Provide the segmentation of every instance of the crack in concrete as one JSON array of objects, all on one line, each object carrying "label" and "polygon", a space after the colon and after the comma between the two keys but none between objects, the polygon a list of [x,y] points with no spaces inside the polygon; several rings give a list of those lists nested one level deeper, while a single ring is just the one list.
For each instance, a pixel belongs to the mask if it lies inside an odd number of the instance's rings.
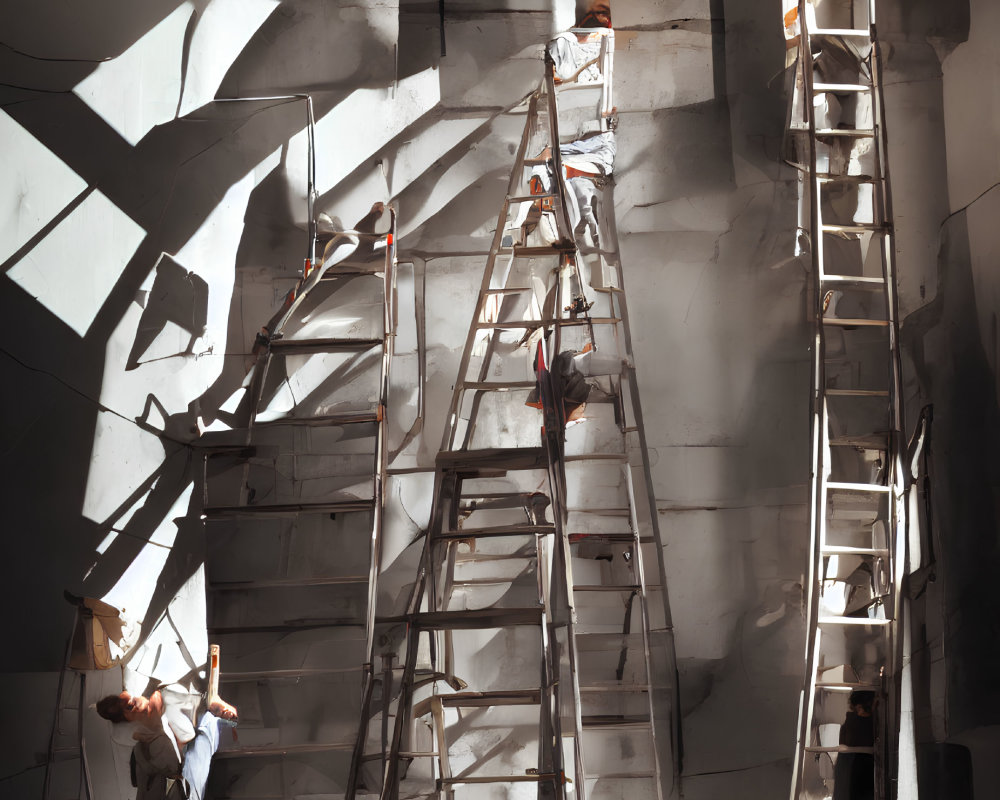
[{"label": "crack in concrete", "polygon": [[975,203],[991,192],[999,186],[1000,186],[1000,182],[997,182],[986,189],[971,201],[955,211],[949,214],[941,223],[939,227],[939,233],[951,218],[965,211]]},{"label": "crack in concrete", "polygon": [[[75,394],[96,406],[98,410],[112,414],[129,423],[149,433],[149,428],[140,423],[137,419],[129,417],[105,405],[48,370],[32,366],[18,358],[5,348],[0,347],[0,351],[5,355],[27,370],[47,376]],[[156,434],[159,438],[168,440],[178,445],[188,448],[192,448],[192,444],[174,437],[163,431]]]}]

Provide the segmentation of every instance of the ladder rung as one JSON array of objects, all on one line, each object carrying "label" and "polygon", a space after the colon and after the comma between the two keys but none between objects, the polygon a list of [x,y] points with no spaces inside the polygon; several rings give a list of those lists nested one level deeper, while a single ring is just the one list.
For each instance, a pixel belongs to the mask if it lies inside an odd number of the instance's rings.
[{"label": "ladder rung", "polygon": [[511,561],[515,560],[519,561],[530,560],[536,558],[536,553],[481,553],[473,551],[465,553],[455,553],[456,563],[461,564],[475,563],[479,564],[492,563],[500,561]]},{"label": "ladder rung", "polygon": [[511,577],[499,577],[497,578],[482,578],[456,579],[452,581],[452,585],[456,587],[477,586],[483,586],[510,585],[514,579]]},{"label": "ladder rung", "polygon": [[877,691],[881,689],[880,685],[861,682],[851,682],[817,681],[814,686],[818,689],[833,691],[842,691],[865,690]]},{"label": "ladder rung", "polygon": [[497,628],[527,625],[540,625],[543,620],[543,609],[539,607],[523,608],[497,609],[493,608],[470,610],[431,612],[423,612],[413,616],[414,625],[424,630],[464,630]]},{"label": "ladder rung", "polygon": [[517,245],[512,248],[515,257],[532,257],[550,255],[555,255],[574,254],[576,249],[575,244],[569,243],[562,245],[554,245],[530,247]]},{"label": "ladder rung", "polygon": [[463,692],[447,695],[438,695],[443,707],[462,708],[485,707],[515,705],[538,705],[541,701],[541,689],[529,689],[527,690],[514,690],[483,692]]},{"label": "ladder rung", "polygon": [[347,500],[338,502],[236,506],[214,506],[205,508],[203,512],[206,517],[231,517],[252,516],[266,514],[331,513],[372,510],[374,504],[374,500]]},{"label": "ladder rung", "polygon": [[874,129],[831,128],[822,128],[815,131],[817,137],[834,137],[857,138],[869,138],[874,136]]},{"label": "ladder rung", "polygon": [[876,555],[887,556],[889,553],[888,549],[882,548],[865,548],[848,546],[832,545],[826,545],[821,548],[821,555]]},{"label": "ladder rung", "polygon": [[632,533],[571,533],[569,534],[571,543],[577,543],[587,541],[591,541],[603,543],[628,543],[630,544],[635,542],[635,535]]},{"label": "ladder rung", "polygon": [[889,327],[889,321],[885,320],[865,318],[844,318],[823,316],[823,324],[833,326],[862,327]]},{"label": "ladder rung", "polygon": [[520,389],[530,389],[537,386],[537,381],[511,381],[509,382],[463,382],[459,384],[459,388],[466,390],[481,391],[504,391]]},{"label": "ladder rung", "polygon": [[[429,751],[425,752],[421,751],[402,751],[398,754],[400,758],[435,758],[439,755],[437,751]],[[363,757],[363,760],[381,760],[386,754],[380,751],[379,753],[367,754]]]},{"label": "ladder rung", "polygon": [[843,745],[835,746],[807,746],[803,749],[807,752],[818,753],[863,753],[870,754],[874,753],[874,747],[855,747]]},{"label": "ladder rung", "polygon": [[569,82],[562,82],[555,85],[557,94],[564,91],[581,90],[596,88],[603,89],[605,82],[602,78],[592,82],[586,82],[582,83],[577,80]]},{"label": "ladder rung", "polygon": [[582,716],[582,724],[585,729],[606,728],[635,727],[646,727],[650,725],[649,716],[605,715]]},{"label": "ladder rung", "polygon": [[551,198],[558,198],[558,193],[548,192],[546,193],[528,195],[521,195],[511,196],[507,198],[509,203],[531,202]]},{"label": "ladder rung", "polygon": [[650,690],[649,685],[629,684],[617,684],[613,685],[595,685],[585,686],[581,685],[579,688],[581,693],[644,693]]},{"label": "ladder rung", "polygon": [[281,669],[240,672],[227,672],[219,676],[220,683],[233,683],[267,681],[275,681],[316,677],[357,672],[364,669],[363,665],[359,664],[356,666],[344,667]]},{"label": "ladder rung", "polygon": [[830,28],[818,28],[810,31],[810,37],[813,38],[819,37],[826,38],[861,37],[870,40],[870,32],[868,29]]},{"label": "ladder rung", "polygon": [[821,226],[823,232],[838,233],[854,233],[859,234],[871,232],[881,232],[888,231],[888,227],[884,225],[876,223],[861,223],[843,224],[825,223]]},{"label": "ladder rung", "polygon": [[818,624],[823,625],[873,626],[886,626],[893,621],[889,619],[872,619],[864,617],[826,616],[822,616],[818,618]]},{"label": "ladder rung", "polygon": [[824,393],[829,396],[860,397],[889,397],[888,390],[841,389],[833,388],[827,388]]},{"label": "ladder rung", "polygon": [[849,284],[861,286],[869,286],[873,288],[884,286],[885,282],[884,278],[880,277],[842,275],[832,275],[828,274],[823,276],[821,280],[822,285],[831,284]]},{"label": "ladder rung", "polygon": [[208,626],[208,634],[218,636],[245,633],[284,633],[296,631],[328,629],[329,628],[365,628],[365,622],[356,618],[346,618],[340,619],[331,618],[327,619],[312,619],[292,620],[277,624],[265,625]]},{"label": "ladder rung", "polygon": [[321,276],[320,280],[329,281],[344,277],[355,277],[363,275],[372,275],[385,267],[385,258],[383,256],[369,261],[347,260],[339,262],[333,267],[329,269]]},{"label": "ladder rung", "polygon": [[814,83],[813,88],[814,94],[829,93],[846,93],[865,92],[872,91],[872,85],[848,83]]},{"label": "ladder rung", "polygon": [[461,529],[442,532],[436,535],[434,539],[455,540],[541,534],[551,534],[555,532],[555,526],[550,524],[536,525],[523,524],[515,525]]},{"label": "ladder rung", "polygon": [[367,584],[369,579],[368,575],[359,576],[326,577],[304,578],[300,579],[292,578],[237,581],[209,581],[209,587],[214,590],[225,591],[252,589],[322,586],[362,584]]},{"label": "ladder rung", "polygon": [[835,482],[831,481],[826,483],[826,489],[833,491],[845,491],[875,493],[890,493],[891,487],[885,485],[847,482]]},{"label": "ladder rung", "polygon": [[627,462],[629,458],[628,454],[612,453],[583,453],[564,456],[563,461],[567,463],[571,462],[602,461]]},{"label": "ladder rung", "polygon": [[218,750],[213,757],[226,759],[233,758],[263,756],[284,755],[302,753],[316,753],[338,751],[353,751],[355,744],[354,740],[349,742],[327,743],[315,743],[291,745],[260,745],[236,747],[231,747]]},{"label": "ladder rung", "polygon": [[547,464],[546,451],[541,447],[524,447],[522,448],[493,448],[477,450],[440,451],[436,459],[436,466],[441,469],[459,471],[472,471],[490,469],[511,470],[544,468]]},{"label": "ladder rung", "polygon": [[382,347],[384,339],[319,338],[314,339],[275,339],[270,342],[271,351],[292,352],[320,352],[346,350],[344,351],[371,349],[375,347]]},{"label": "ladder rung", "polygon": [[618,780],[637,778],[656,778],[657,774],[653,771],[645,771],[610,773],[606,773],[588,772],[585,776],[589,779]]},{"label": "ladder rung", "polygon": [[379,422],[379,414],[375,411],[316,416],[302,417],[286,417],[264,420],[254,420],[253,428],[284,426],[336,426]]},{"label": "ladder rung", "polygon": [[592,584],[576,584],[572,587],[574,591],[598,592],[605,591],[616,591],[620,592],[625,591],[639,591],[643,588],[637,584],[610,585]]},{"label": "ladder rung", "polygon": [[556,780],[557,776],[553,773],[538,773],[534,774],[498,776],[475,776],[444,778],[439,778],[437,782],[442,786],[447,786],[467,784],[507,783],[520,782],[540,782]]},{"label": "ladder rung", "polygon": [[821,173],[817,175],[817,180],[822,183],[873,183],[874,179],[869,175],[845,175],[826,173]]},{"label": "ladder rung", "polygon": [[869,436],[843,436],[831,437],[829,441],[830,446],[835,447],[841,447],[846,446],[867,449],[886,450],[888,447],[888,434],[878,434]]},{"label": "ladder rung", "polygon": [[533,319],[523,319],[489,323],[477,322],[475,326],[479,330],[490,329],[521,329],[547,327],[552,325],[571,326],[594,325],[615,325],[621,322],[621,319],[613,317],[571,317],[557,318]]},{"label": "ladder rung", "polygon": [[496,295],[515,294],[524,292],[535,291],[530,287],[506,287],[502,288],[493,288],[485,290],[482,294],[489,295]]}]

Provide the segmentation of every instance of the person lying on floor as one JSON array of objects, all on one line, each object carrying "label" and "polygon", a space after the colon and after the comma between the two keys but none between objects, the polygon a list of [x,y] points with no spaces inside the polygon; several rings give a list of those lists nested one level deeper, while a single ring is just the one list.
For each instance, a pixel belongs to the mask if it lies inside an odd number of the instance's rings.
[{"label": "person lying on floor", "polygon": [[137,789],[136,800],[203,800],[212,757],[219,748],[220,728],[236,726],[237,720],[236,708],[217,697],[209,697],[206,711],[198,714],[203,696],[172,683],[154,691],[149,698],[124,691],[120,694],[105,696],[96,706],[99,715],[113,723],[136,723],[137,729],[132,736],[139,741],[133,749],[132,780]]}]

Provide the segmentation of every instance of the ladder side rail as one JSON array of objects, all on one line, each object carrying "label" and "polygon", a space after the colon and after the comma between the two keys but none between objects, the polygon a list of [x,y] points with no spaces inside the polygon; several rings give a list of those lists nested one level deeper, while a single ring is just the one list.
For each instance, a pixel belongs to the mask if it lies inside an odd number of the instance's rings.
[{"label": "ladder side rail", "polygon": [[[634,364],[624,273],[619,258],[617,264],[618,290],[611,292],[612,310],[617,303],[617,315],[621,320],[621,324],[615,326],[615,337],[619,347],[619,354],[623,356],[622,371],[629,394],[635,434],[646,501],[643,517],[647,520],[656,549],[665,623],[667,668],[673,687],[672,703],[670,713],[670,741],[672,760],[672,773],[674,788],[679,785],[682,767],[680,750],[682,721],[679,713],[680,699],[672,616],[667,587],[665,558],[650,464],[648,443],[639,393],[637,373]],[[616,218],[613,213],[607,216],[613,238],[617,242]],[[607,194],[614,195],[610,183]],[[634,505],[634,513],[638,514],[638,507]],[[639,527],[634,530],[638,538]]]},{"label": "ladder side rail", "polygon": [[[656,551],[664,617],[666,643],[667,675],[673,686],[670,713],[670,741],[672,764],[673,794],[677,793],[681,775],[681,737],[680,696],[672,615],[668,593],[665,559],[654,487],[650,468],[648,444],[638,389],[637,375],[629,351],[629,359],[623,366],[623,372],[627,378],[635,429],[633,432],[637,440],[641,463],[640,467],[646,500],[643,516],[648,516],[647,520]],[[628,314],[623,291],[619,296],[625,341],[629,341],[628,324]],[[638,504],[633,500],[633,515],[637,545],[640,533]],[[648,611],[643,603],[645,634],[648,638]],[[632,468],[629,464],[629,480],[632,481]],[[662,781],[658,781],[658,789],[662,794]],[[629,490],[634,495],[634,483]],[[658,764],[662,775],[663,764]]]},{"label": "ladder side rail", "polygon": [[[412,621],[408,623],[406,658],[400,684],[396,710],[396,715],[388,757],[383,750],[386,765],[383,775],[383,781],[380,794],[380,800],[399,800],[399,786],[400,776],[399,771],[400,753],[403,733],[408,725],[412,700],[414,676],[416,671],[417,652],[419,647],[419,629]],[[423,581],[422,575],[418,583]]]},{"label": "ladder side rail", "polygon": [[345,796],[345,800],[355,800],[360,767],[364,754],[364,749],[368,734],[368,730],[371,716],[370,711],[374,685],[374,664],[370,661],[363,666],[365,674],[362,697],[359,728],[352,755]]},{"label": "ladder side rail", "polygon": [[615,112],[615,107],[613,103],[613,65],[614,43],[614,30],[610,28],[608,33],[604,38],[602,44],[602,60],[601,71],[603,78],[601,114],[602,130],[612,130],[610,119]]},{"label": "ladder side rail", "polygon": [[[552,517],[555,529],[552,553],[552,573],[562,578],[556,585],[555,597],[563,602],[559,611],[565,614],[566,643],[572,681],[569,689],[574,709],[574,758],[578,784],[576,793],[580,800],[586,800],[587,795],[582,747],[582,715],[578,677],[576,669],[577,657],[573,623],[574,611],[568,536],[565,529],[566,514],[565,477],[562,461],[563,454],[564,416],[561,409],[555,408],[556,415],[563,424],[557,431],[546,430],[545,437]],[[553,614],[549,639],[548,654],[543,653],[543,661],[548,661],[549,677],[554,687],[554,712],[548,722],[551,729],[552,771],[557,775],[564,777],[562,717],[564,691],[560,677],[560,667],[557,646],[552,646],[557,625]],[[547,396],[562,405],[562,395],[550,391]],[[558,795],[566,797],[566,784],[560,781]],[[555,383],[550,372],[548,378],[550,385]],[[557,324],[554,338],[558,338],[559,328]],[[541,739],[540,744],[544,752],[545,746]]]},{"label": "ladder side rail", "polygon": [[[875,141],[875,150],[879,165],[882,213],[889,232],[885,238],[883,252],[885,289],[890,343],[890,442],[888,482],[892,489],[890,500],[890,525],[893,542],[888,544],[890,551],[891,582],[893,593],[893,617],[897,626],[910,624],[905,616],[900,589],[904,579],[908,556],[908,525],[905,488],[909,473],[903,459],[906,450],[905,437],[905,418],[902,397],[902,376],[899,337],[899,318],[895,232],[888,152],[888,137],[885,117],[883,67],[881,47],[877,34],[874,12],[875,0],[870,0],[872,50],[870,55],[873,87],[873,119],[879,128]],[[882,714],[891,727],[882,748],[887,755],[898,753],[902,694],[895,690],[892,697],[891,714]],[[902,671],[904,652],[904,635],[896,635],[889,644],[892,661],[889,678],[893,686]],[[887,765],[880,788],[885,798],[894,798],[898,774],[898,758]]]},{"label": "ladder side rail", "polygon": [[[560,145],[558,109],[554,80],[554,69],[551,57],[546,50],[545,89],[548,113],[550,146],[553,168],[553,185],[556,189],[558,200],[559,209],[556,215],[557,226],[563,239],[569,242],[574,242],[574,234],[568,211],[568,190],[565,184],[565,180]],[[561,306],[557,302],[556,315],[558,316]]]},{"label": "ladder side rail", "polygon": [[814,326],[813,342],[814,352],[811,423],[812,461],[809,556],[807,565],[806,626],[805,660],[790,799],[797,800],[802,787],[805,753],[811,727],[813,689],[818,661],[818,636],[817,625],[819,596],[816,590],[819,569],[820,549],[818,540],[821,526],[825,520],[825,492],[823,488],[826,470],[824,446],[825,402],[823,389],[825,377],[821,279],[823,272],[821,248],[822,244],[817,173],[816,127],[810,33],[807,22],[807,0],[798,0],[799,46],[799,61],[803,76],[803,108],[808,128],[808,168],[811,272]]},{"label": "ladder side rail", "polygon": [[406,641],[406,654],[399,688],[394,727],[379,800],[399,800],[399,760],[403,733],[408,725],[410,714],[420,630],[413,623],[429,590],[428,608],[433,610],[435,601],[432,558],[434,538],[434,533],[442,530],[445,503],[453,512],[459,492],[454,484],[455,476],[439,469],[435,474],[434,497],[428,529],[424,534],[424,542],[417,576],[410,593],[405,614],[408,618]]},{"label": "ladder side rail", "polygon": [[388,462],[388,393],[389,373],[394,350],[395,328],[395,316],[392,308],[396,299],[396,250],[395,246],[396,220],[395,210],[390,206],[390,228],[387,241],[383,282],[383,321],[384,327],[378,403],[376,457],[373,488],[374,492],[373,515],[370,542],[370,555],[368,589],[368,604],[366,626],[366,653],[370,657],[373,651],[377,590],[377,579],[381,555],[381,536],[385,507],[385,487]]},{"label": "ladder side rail", "polygon": [[468,369],[478,330],[477,324],[483,309],[483,300],[490,285],[497,256],[501,247],[510,203],[509,198],[513,195],[523,176],[525,155],[537,113],[538,92],[530,94],[525,126],[515,157],[515,164],[508,181],[506,196],[501,208],[486,264],[476,306],[469,329],[445,426],[441,446],[441,451],[448,451],[453,449],[458,420],[459,406],[462,394],[461,386]]},{"label": "ladder side rail", "polygon": [[[573,704],[574,752],[575,769],[578,783],[577,796],[582,800],[587,800],[586,774],[586,762],[583,746],[583,726],[582,703],[578,668],[580,657],[576,639],[576,611],[570,542],[563,515],[554,511],[555,536],[554,549],[557,553],[553,565],[562,577],[562,588],[565,599],[566,620],[565,624],[569,666],[571,677],[570,692]],[[561,505],[565,506],[565,498],[561,498]],[[561,704],[559,710],[561,726]],[[555,674],[558,680],[558,669]]]},{"label": "ladder side rail", "polygon": [[[648,601],[642,552],[640,542],[640,526],[631,464],[626,463],[623,470],[629,495],[631,515],[630,521],[634,535],[634,553],[637,584],[639,588],[640,612],[642,624],[642,637],[646,679],[649,686],[647,697],[655,767],[657,796],[658,800],[664,800],[665,796],[662,784],[663,770],[656,741],[657,735],[653,680],[654,672],[652,668],[653,663],[650,640],[651,632],[647,601]],[[675,715],[673,708],[676,698],[671,698],[671,720]],[[671,753],[676,750],[675,741],[670,740]]]}]

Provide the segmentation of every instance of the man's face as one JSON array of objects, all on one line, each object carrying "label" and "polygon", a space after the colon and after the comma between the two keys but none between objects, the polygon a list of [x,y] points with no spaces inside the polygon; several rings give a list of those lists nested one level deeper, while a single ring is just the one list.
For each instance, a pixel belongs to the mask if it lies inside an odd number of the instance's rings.
[{"label": "man's face", "polygon": [[126,691],[122,691],[119,696],[122,702],[123,713],[126,719],[131,722],[141,720],[147,715],[149,702],[145,697],[132,695]]},{"label": "man's face", "polygon": [[593,5],[590,12],[597,21],[606,27],[610,27],[611,23],[610,4],[605,2],[598,2]]}]

